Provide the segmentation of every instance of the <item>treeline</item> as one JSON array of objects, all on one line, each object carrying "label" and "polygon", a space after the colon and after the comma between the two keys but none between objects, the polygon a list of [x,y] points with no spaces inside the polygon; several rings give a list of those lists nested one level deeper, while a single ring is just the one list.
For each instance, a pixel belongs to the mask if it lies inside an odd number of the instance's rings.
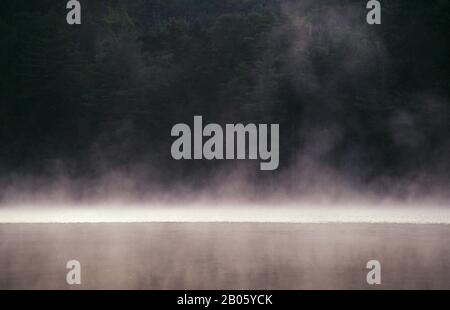
[{"label": "treeline", "polygon": [[[383,22],[381,26],[359,26],[355,29],[344,27],[356,25],[355,18],[364,24],[365,8],[357,1],[195,0],[83,1],[81,26],[68,26],[65,19],[65,1],[37,1],[16,0],[2,3],[0,22],[0,142],[0,168],[3,176],[14,173],[52,174],[62,169],[71,176],[95,176],[111,169],[126,169],[134,165],[149,165],[148,177],[191,175],[194,171],[213,172],[217,164],[173,162],[170,157],[170,129],[175,123],[191,121],[194,115],[203,115],[207,121],[230,122],[280,123],[281,132],[281,170],[292,168],[301,156],[308,156],[343,173],[356,174],[366,180],[384,175],[401,176],[417,170],[432,171],[450,169],[449,159],[445,154],[450,150],[449,71],[449,41],[447,37],[450,24],[449,4],[446,0],[427,4],[422,1],[392,1],[383,5]],[[345,22],[339,25],[339,17],[330,12],[341,12]],[[334,17],[338,23],[330,24]]]}]

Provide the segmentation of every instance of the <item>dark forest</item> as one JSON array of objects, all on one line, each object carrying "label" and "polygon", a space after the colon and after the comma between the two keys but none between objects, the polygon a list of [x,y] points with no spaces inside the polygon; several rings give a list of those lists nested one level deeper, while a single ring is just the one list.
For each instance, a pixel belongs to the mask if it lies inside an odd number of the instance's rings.
[{"label": "dark forest", "polygon": [[[299,1],[277,0],[146,0],[82,1],[82,25],[66,24],[66,1],[2,1],[0,15],[0,199],[8,200],[19,192],[34,193],[61,187],[73,200],[120,193],[136,198],[159,194],[182,195],[193,192],[256,199],[279,195],[295,198],[313,195],[343,195],[350,192],[405,199],[429,196],[448,199],[450,176],[450,48],[448,34],[450,27],[450,1],[399,0],[383,1],[382,25],[368,25],[365,21],[367,1],[341,0]],[[280,167],[275,171],[258,171],[257,163],[241,161],[176,161],[170,157],[171,129],[176,122],[192,123],[193,115],[202,115],[205,121],[221,123],[280,123]]]}]

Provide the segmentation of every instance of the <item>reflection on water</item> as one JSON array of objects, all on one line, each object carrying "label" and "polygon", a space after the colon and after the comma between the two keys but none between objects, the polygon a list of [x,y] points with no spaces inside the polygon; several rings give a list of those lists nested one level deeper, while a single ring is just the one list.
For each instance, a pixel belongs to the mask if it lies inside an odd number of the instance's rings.
[{"label": "reflection on water", "polygon": [[[382,285],[376,288],[431,289],[450,288],[450,225],[376,224],[301,224],[225,223],[99,223],[95,224],[0,224],[0,289],[68,289],[73,288],[96,289],[316,289],[375,288],[366,284],[366,262],[375,258],[382,263]],[[69,287],[66,283],[66,262],[72,259],[80,260],[82,267],[82,287]]]}]

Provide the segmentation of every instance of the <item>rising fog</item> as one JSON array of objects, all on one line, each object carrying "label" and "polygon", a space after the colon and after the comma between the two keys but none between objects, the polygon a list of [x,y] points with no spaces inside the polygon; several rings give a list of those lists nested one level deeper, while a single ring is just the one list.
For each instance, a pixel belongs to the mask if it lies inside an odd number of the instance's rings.
[{"label": "rising fog", "polygon": [[[285,202],[372,203],[399,201],[407,205],[420,202],[448,205],[450,166],[450,122],[447,23],[442,3],[430,5],[398,0],[383,4],[383,25],[371,26],[365,23],[365,1],[281,1],[188,1],[169,3],[153,1],[113,1],[108,7],[100,1],[90,1],[84,9],[83,24],[78,28],[68,28],[60,14],[62,5],[51,1],[41,5],[8,4],[0,18],[5,53],[2,57],[2,85],[9,90],[2,93],[0,172],[0,199],[3,205],[92,202],[192,203],[197,201],[267,203]],[[192,125],[193,115],[202,115],[206,123],[280,123],[280,167],[273,172],[260,171],[256,161],[175,161],[170,157],[171,127],[181,121]]]}]

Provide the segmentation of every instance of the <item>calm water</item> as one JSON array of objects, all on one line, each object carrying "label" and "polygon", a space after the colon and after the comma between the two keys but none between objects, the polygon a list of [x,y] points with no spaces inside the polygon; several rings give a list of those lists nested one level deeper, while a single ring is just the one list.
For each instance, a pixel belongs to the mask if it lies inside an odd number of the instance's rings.
[{"label": "calm water", "polygon": [[[138,224],[0,224],[0,289],[244,289],[393,289],[450,289],[450,225],[378,224],[275,224],[213,223],[142,223]],[[366,262],[374,258],[382,263],[382,284],[376,287],[366,284]],[[82,286],[70,286],[66,284],[66,262],[72,259],[80,261],[82,268]]]}]

